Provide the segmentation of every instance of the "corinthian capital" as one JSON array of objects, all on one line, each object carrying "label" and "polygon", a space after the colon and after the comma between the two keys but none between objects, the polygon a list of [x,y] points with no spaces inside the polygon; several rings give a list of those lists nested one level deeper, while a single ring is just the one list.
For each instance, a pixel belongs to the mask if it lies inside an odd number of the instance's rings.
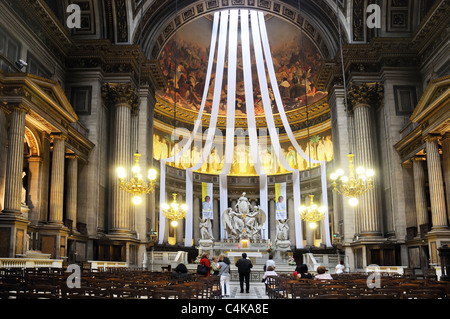
[{"label": "corinthian capital", "polygon": [[102,96],[108,104],[115,105],[126,105],[133,109],[137,109],[139,100],[137,90],[128,84],[105,83],[102,87]]},{"label": "corinthian capital", "polygon": [[379,83],[371,83],[369,84],[365,83],[360,83],[356,84],[351,82],[348,92],[348,98],[349,106],[353,109],[363,106],[372,106],[376,107],[380,105],[383,99],[384,94],[384,90],[383,86]]}]

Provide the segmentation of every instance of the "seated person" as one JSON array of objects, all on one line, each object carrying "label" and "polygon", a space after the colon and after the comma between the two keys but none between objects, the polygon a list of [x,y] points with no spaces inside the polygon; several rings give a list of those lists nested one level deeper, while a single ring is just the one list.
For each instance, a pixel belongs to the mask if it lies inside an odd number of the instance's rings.
[{"label": "seated person", "polygon": [[265,273],[264,273],[263,277],[263,281],[265,282],[267,278],[267,277],[272,276],[277,276],[279,275],[275,272],[275,268],[272,266],[268,266]]},{"label": "seated person", "polygon": [[328,270],[323,266],[319,266],[317,269],[317,275],[313,278],[316,280],[333,280],[332,276],[331,275],[326,273]]},{"label": "seated person", "polygon": [[175,269],[173,273],[172,271],[171,278],[176,280],[179,281],[186,281],[190,280],[190,275],[186,266],[182,263],[180,263]]},{"label": "seated person", "polygon": [[293,273],[293,277],[299,279],[312,279],[312,274],[308,273],[308,268],[306,264],[301,264],[303,265],[298,265]]}]

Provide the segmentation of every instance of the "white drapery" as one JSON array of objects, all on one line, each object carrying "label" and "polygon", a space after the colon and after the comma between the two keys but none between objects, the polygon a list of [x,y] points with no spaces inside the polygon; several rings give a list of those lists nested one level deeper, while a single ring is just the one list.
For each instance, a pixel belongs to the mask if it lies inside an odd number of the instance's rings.
[{"label": "white drapery", "polygon": [[[252,159],[256,172],[259,176],[260,184],[260,209],[268,215],[268,201],[267,176],[263,169],[260,157],[258,137],[257,134],[254,106],[252,70],[250,50],[249,22],[248,17],[248,10],[241,10],[241,36],[242,48],[243,64],[244,80],[248,131],[249,139],[249,143]],[[264,239],[268,239],[268,218],[266,219],[263,233]]]},{"label": "white drapery", "polygon": [[234,148],[235,142],[234,138],[235,134],[235,112],[236,90],[237,64],[238,29],[239,11],[237,10],[230,10],[230,27],[228,49],[228,61],[227,110],[227,120],[226,137],[224,157],[224,164],[221,172],[219,176],[220,198],[220,214],[219,212],[221,229],[220,234],[222,240],[226,237],[224,226],[222,220],[222,215],[228,207],[228,174],[230,173],[234,157]]},{"label": "white drapery", "polygon": [[165,188],[166,180],[166,163],[173,163],[184,155],[188,151],[190,151],[193,141],[197,134],[201,124],[204,108],[206,103],[210,85],[213,66],[214,64],[215,50],[217,43],[217,36],[219,23],[220,13],[216,12],[214,16],[213,28],[211,42],[207,73],[205,81],[205,85],[203,97],[197,120],[196,120],[192,134],[188,141],[180,152],[172,157],[167,159],[161,159],[160,164],[160,193],[159,233],[159,243],[163,245],[165,234],[166,220],[163,213],[163,206],[166,201],[166,192]]},{"label": "white drapery", "polygon": [[[258,12],[259,25],[261,30],[262,40],[266,62],[271,85],[280,116],[287,134],[292,144],[296,150],[305,160],[321,164],[321,174],[322,196],[322,204],[326,209],[325,217],[323,222],[326,239],[326,243],[327,247],[332,247],[330,235],[329,224],[328,199],[327,178],[326,161],[320,161],[310,158],[302,149],[295,138],[286,115],[284,107],[279,90],[278,84],[269,43],[265,21],[263,12]],[[299,222],[296,220],[296,225]],[[297,219],[298,214],[295,215]],[[295,207],[300,207],[294,205]]]},{"label": "white drapery", "polygon": [[[185,226],[185,246],[192,247],[193,219],[193,171],[200,169],[208,158],[213,146],[221,97],[227,40],[228,36],[228,71],[227,126],[224,165],[219,177],[220,191],[220,216],[226,210],[228,203],[227,176],[230,172],[234,157],[235,115],[238,19],[240,12],[241,18],[241,34],[248,129],[251,154],[255,169],[260,178],[260,206],[264,212],[268,213],[267,176],[262,167],[259,151],[259,147],[254,110],[253,89],[251,58],[249,16],[251,20],[251,30],[257,70],[263,105],[272,148],[280,164],[293,175],[293,190],[295,211],[293,212],[295,220],[296,248],[303,248],[302,228],[301,217],[297,210],[301,204],[300,181],[300,171],[290,166],[282,152],[277,129],[274,121],[264,58],[267,64],[267,71],[275,99],[284,127],[291,142],[296,150],[305,160],[321,164],[322,190],[322,205],[327,208],[324,226],[327,247],[331,247],[329,228],[327,185],[326,174],[326,162],[322,162],[312,159],[301,149],[294,136],[286,115],[279,90],[271,54],[263,12],[243,10],[230,10],[215,14],[214,19],[208,67],[203,98],[198,118],[194,126],[194,131],[182,150],[171,158],[161,161],[159,242],[163,244],[165,228],[165,219],[163,215],[162,207],[165,201],[165,162],[174,162],[183,156],[190,149],[200,126],[211,80],[211,76],[214,60],[220,19],[220,30],[218,48],[214,94],[209,130],[205,145],[199,160],[194,166],[186,170],[186,203],[188,207]],[[225,231],[220,217],[221,231],[221,239],[225,238]],[[265,223],[265,239],[268,239],[268,218]]]}]

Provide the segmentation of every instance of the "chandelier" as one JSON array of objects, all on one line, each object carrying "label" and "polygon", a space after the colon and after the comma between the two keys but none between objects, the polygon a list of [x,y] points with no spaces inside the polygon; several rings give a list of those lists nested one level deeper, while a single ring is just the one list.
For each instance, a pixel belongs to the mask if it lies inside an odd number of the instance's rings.
[{"label": "chandelier", "polygon": [[135,160],[135,164],[132,168],[132,176],[130,180],[126,181],[126,172],[125,168],[121,167],[117,168],[117,174],[120,180],[120,189],[134,196],[132,200],[135,205],[138,205],[142,203],[142,196],[155,192],[155,181],[157,177],[157,171],[154,169],[150,169],[148,172],[148,178],[149,182],[145,182],[141,173],[141,169],[139,165],[139,160],[141,156],[139,153],[135,153],[134,156]]},{"label": "chandelier", "polygon": [[300,209],[301,217],[304,221],[309,223],[309,227],[312,229],[316,229],[319,225],[317,223],[323,220],[325,216],[326,212],[326,208],[322,206],[323,207],[320,207],[316,204],[314,202],[314,195],[309,195],[310,199],[310,205],[308,206],[301,206]]},{"label": "chandelier", "polygon": [[178,220],[183,219],[186,217],[186,212],[188,208],[186,204],[182,204],[180,205],[177,201],[177,194],[172,194],[173,198],[173,202],[169,205],[170,204],[164,204],[162,208],[163,208],[163,214],[167,219],[171,220],[171,224],[174,228],[178,226]]},{"label": "chandelier", "polygon": [[350,197],[349,204],[354,207],[358,205],[359,201],[357,197],[362,195],[368,191],[373,189],[373,183],[374,171],[371,169],[366,169],[363,167],[358,167],[356,170],[356,174],[355,176],[354,163],[353,165],[354,154],[348,154],[349,164],[349,177],[345,176],[345,170],[339,169],[334,173],[332,173],[330,177],[333,181],[333,191],[337,193],[346,197]]}]

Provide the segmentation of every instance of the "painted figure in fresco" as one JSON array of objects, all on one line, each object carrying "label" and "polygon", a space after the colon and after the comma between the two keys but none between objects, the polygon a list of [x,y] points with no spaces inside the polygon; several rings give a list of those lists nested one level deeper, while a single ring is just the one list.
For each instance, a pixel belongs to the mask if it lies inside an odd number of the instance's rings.
[{"label": "painted figure in fresco", "polygon": [[326,156],[325,155],[325,149],[324,138],[322,137],[319,141],[317,145],[317,159],[320,161],[325,161]]},{"label": "painted figure in fresco", "polygon": [[325,139],[324,143],[325,147],[326,161],[332,161],[334,156],[333,149],[333,145],[332,140],[330,135],[328,135]]},{"label": "painted figure in fresco", "polygon": [[288,152],[286,155],[286,159],[288,163],[292,168],[296,168],[297,166],[297,158],[296,151],[295,151],[293,146],[291,146],[288,148]]},{"label": "painted figure in fresco", "polygon": [[169,148],[168,144],[169,144],[168,140],[165,138],[166,139],[162,139],[161,142],[160,146],[161,148],[161,155],[160,159],[167,159],[169,156]]},{"label": "painted figure in fresco", "polygon": [[158,134],[154,134],[153,145],[153,155],[154,159],[159,160],[161,159],[161,144],[160,137]]}]

